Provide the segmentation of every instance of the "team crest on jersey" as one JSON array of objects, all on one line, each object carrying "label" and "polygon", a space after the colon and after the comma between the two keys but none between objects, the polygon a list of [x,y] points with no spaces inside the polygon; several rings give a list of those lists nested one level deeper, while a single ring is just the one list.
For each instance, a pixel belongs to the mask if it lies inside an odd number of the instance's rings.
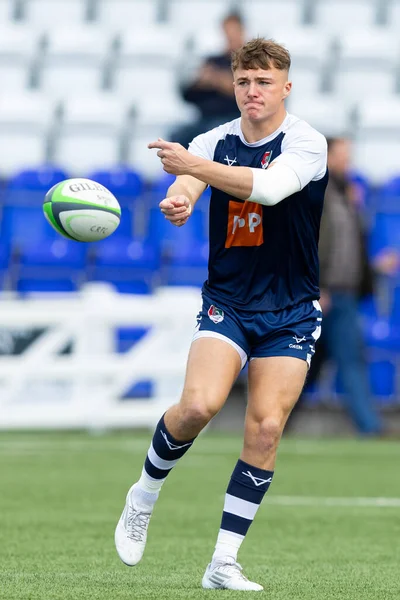
[{"label": "team crest on jersey", "polygon": [[270,163],[272,155],[272,151],[268,151],[266,152],[265,152],[261,160],[261,165],[262,169],[267,169]]},{"label": "team crest on jersey", "polygon": [[224,313],[223,310],[213,305],[211,305],[208,311],[208,316],[213,322],[217,324],[223,321],[224,317]]}]

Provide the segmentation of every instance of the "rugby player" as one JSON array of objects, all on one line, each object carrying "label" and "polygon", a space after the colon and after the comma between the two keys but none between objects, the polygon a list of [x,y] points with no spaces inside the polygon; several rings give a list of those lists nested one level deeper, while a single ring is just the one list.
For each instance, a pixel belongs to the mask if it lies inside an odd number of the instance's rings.
[{"label": "rugby player", "polygon": [[327,183],[327,145],[324,136],[302,120],[286,112],[285,102],[293,86],[289,80],[290,55],[286,48],[271,40],[257,38],[248,42],[232,55],[233,86],[241,117],[196,137],[187,150],[180,145],[159,139],[148,146],[157,150],[165,171],[177,176],[160,205],[161,210],[173,225],[182,226],[189,219],[197,201],[207,186],[211,186],[209,274],[202,290],[203,302],[189,355],[183,392],[179,402],[167,410],[158,423],[139,479],[128,491],[125,507],[115,532],[116,550],[124,563],[133,566],[139,562],[144,552],[149,521],[161,488],[170,471],[190,448],[199,433],[222,407],[239,373],[248,360],[248,399],[242,452],[229,481],[214,553],[202,580],[203,588],[260,591],[263,587],[245,577],[237,560],[238,551],[273,479],[277,449],[287,419],[302,390],[321,327],[322,315],[319,303],[318,270],[318,237],[324,194]]}]

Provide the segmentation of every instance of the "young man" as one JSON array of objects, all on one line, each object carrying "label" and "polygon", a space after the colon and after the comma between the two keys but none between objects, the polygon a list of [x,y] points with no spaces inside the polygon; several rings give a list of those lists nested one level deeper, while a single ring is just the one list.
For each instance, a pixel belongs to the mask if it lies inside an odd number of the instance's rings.
[{"label": "young man", "polygon": [[201,582],[204,588],[261,591],[262,586],[247,579],[236,561],[238,551],[273,477],[277,449],[286,420],[302,389],[321,326],[322,316],[318,302],[318,233],[327,179],[326,139],[302,120],[287,114],[284,103],[292,88],[288,78],[291,57],[286,49],[271,40],[254,39],[232,55],[235,95],[242,117],[194,138],[187,152],[181,145],[159,140],[148,145],[157,149],[165,171],[178,175],[159,208],[174,225],[184,225],[206,186],[211,185],[209,276],[203,287],[203,305],[189,355],[183,393],[179,403],[167,410],[158,424],[139,480],[129,489],[125,507],[115,533],[117,551],[122,561],[131,566],[138,563],[144,551],[149,520],[162,485],[171,469],[190,448],[198,434],[223,405],[239,372],[249,359],[248,381],[249,389],[243,449],[231,477],[225,498],[221,525],[212,559]]}]

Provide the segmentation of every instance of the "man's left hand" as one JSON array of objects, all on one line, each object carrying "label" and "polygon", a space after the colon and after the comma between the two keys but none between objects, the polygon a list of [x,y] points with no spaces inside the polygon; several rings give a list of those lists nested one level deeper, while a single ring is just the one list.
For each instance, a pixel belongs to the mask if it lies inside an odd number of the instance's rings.
[{"label": "man's left hand", "polygon": [[190,169],[196,160],[196,157],[188,152],[183,146],[177,143],[169,142],[160,138],[156,141],[148,144],[148,149],[158,149],[157,156],[160,158],[163,165],[163,169],[168,173],[176,175],[184,175],[190,173]]}]

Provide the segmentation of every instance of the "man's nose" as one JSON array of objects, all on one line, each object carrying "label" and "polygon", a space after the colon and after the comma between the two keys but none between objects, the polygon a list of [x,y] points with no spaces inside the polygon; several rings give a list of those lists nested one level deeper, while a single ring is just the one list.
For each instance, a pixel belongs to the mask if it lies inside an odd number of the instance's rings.
[{"label": "man's nose", "polygon": [[250,82],[250,84],[248,90],[248,95],[253,97],[258,95],[258,91],[256,82]]}]

